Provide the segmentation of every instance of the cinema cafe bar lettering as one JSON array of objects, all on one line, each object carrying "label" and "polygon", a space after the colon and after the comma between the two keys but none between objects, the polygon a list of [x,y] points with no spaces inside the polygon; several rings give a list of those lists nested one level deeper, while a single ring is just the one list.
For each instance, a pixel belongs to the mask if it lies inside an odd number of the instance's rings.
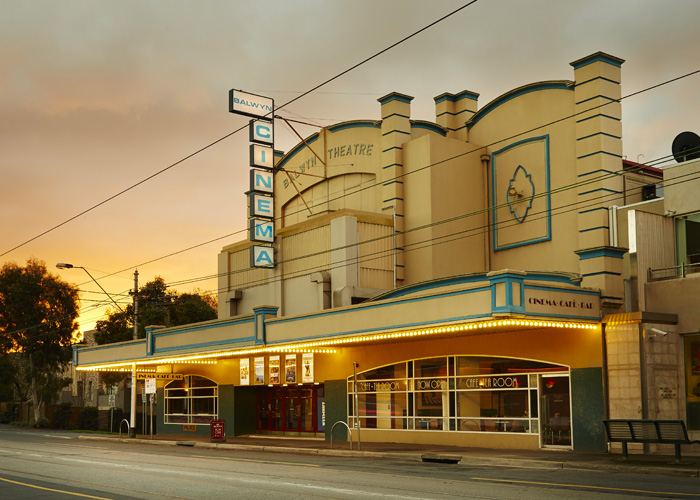
[{"label": "cinema cafe bar lettering", "polygon": [[526,311],[532,313],[541,313],[557,315],[564,317],[589,317],[597,319],[600,313],[600,306],[598,297],[593,293],[589,293],[582,291],[579,293],[558,293],[541,290],[527,290],[525,300]]}]

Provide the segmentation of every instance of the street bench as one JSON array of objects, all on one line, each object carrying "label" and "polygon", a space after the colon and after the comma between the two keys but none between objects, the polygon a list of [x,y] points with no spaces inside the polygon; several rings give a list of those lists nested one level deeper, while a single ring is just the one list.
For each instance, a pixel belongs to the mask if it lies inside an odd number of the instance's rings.
[{"label": "street bench", "polygon": [[681,461],[681,444],[700,444],[700,441],[690,441],[684,422],[680,420],[654,420],[610,419],[603,420],[609,442],[621,442],[624,459],[628,459],[628,452],[627,443],[652,443],[673,444],[675,448],[675,457],[677,463]]}]

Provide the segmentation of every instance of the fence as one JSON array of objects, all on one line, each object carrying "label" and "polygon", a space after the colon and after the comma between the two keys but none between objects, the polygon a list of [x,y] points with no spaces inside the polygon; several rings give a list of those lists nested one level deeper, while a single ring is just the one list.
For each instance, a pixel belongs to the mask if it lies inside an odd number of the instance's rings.
[{"label": "fence", "polygon": [[680,278],[684,278],[689,274],[700,273],[700,264],[685,264],[683,263],[679,265],[665,268],[653,269],[648,269],[648,282],[666,280]]}]

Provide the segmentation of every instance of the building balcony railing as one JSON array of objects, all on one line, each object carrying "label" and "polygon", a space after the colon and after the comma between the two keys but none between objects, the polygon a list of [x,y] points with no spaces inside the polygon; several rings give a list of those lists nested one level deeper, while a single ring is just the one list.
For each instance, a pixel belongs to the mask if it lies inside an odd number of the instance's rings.
[{"label": "building balcony railing", "polygon": [[648,282],[659,281],[681,278],[685,278],[689,274],[700,273],[700,263],[688,264],[683,263],[679,265],[665,268],[655,269],[648,268]]}]

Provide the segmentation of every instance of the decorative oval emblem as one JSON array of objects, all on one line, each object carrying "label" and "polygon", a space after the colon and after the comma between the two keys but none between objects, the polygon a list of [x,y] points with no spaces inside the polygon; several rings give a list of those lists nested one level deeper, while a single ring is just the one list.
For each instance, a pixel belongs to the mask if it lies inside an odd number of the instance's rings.
[{"label": "decorative oval emblem", "polygon": [[532,204],[535,192],[535,188],[531,176],[521,164],[516,169],[509,183],[507,197],[509,208],[516,220],[520,223],[524,221]]}]

